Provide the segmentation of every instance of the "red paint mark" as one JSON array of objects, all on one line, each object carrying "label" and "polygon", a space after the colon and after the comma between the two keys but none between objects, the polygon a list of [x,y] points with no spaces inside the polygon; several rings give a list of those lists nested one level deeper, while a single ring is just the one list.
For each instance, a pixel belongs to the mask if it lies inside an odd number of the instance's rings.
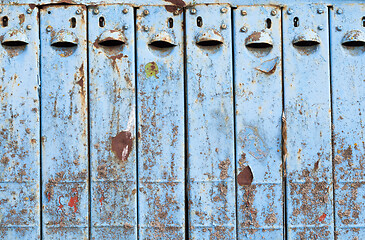
[{"label": "red paint mark", "polygon": [[51,199],[51,194],[52,193],[48,192],[47,191],[46,196],[48,200],[49,203]]},{"label": "red paint mark", "polygon": [[78,212],[77,211],[78,196],[78,192],[76,188],[72,188],[72,191],[70,200],[68,204],[69,207],[74,207],[74,213]]},{"label": "red paint mark", "polygon": [[318,221],[319,220],[320,222],[324,221],[327,215],[324,213],[319,217]]},{"label": "red paint mark", "polygon": [[102,207],[103,203],[104,199],[105,201],[104,193],[102,193],[102,195],[99,200],[99,201]]},{"label": "red paint mark", "polygon": [[57,211],[59,212],[63,212],[63,208],[64,206],[61,202],[61,198],[64,196],[60,196],[59,199],[59,205]]}]

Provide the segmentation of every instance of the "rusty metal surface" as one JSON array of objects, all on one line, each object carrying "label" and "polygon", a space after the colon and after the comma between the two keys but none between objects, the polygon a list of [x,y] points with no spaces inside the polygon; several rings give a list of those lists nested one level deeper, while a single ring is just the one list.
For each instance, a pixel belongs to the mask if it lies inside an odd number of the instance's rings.
[{"label": "rusty metal surface", "polygon": [[[330,85],[329,58],[328,13],[326,5],[304,4],[302,5],[292,5],[283,9],[283,37],[284,81],[284,98],[287,133],[286,145],[287,151],[286,161],[287,181],[287,215],[288,239],[334,239],[333,218],[332,173],[331,122]],[[319,44],[312,41],[313,34],[320,40]],[[299,37],[301,46],[296,46],[294,42]]]},{"label": "rusty metal surface", "polygon": [[235,69],[234,73],[235,87],[236,140],[237,176],[237,216],[238,239],[283,239],[283,200],[281,144],[282,86],[281,51],[281,8],[268,7],[241,6],[234,10],[234,41]]},{"label": "rusty metal surface", "polygon": [[331,57],[333,120],[334,163],[335,191],[335,216],[337,239],[363,239],[365,235],[365,192],[364,157],[365,153],[364,138],[364,114],[365,110],[364,95],[364,87],[365,75],[363,69],[365,62],[365,39],[363,38],[365,30],[365,4],[354,5],[343,4],[335,5],[330,13],[331,29]]},{"label": "rusty metal surface", "polygon": [[[86,12],[85,6],[50,6],[41,9],[40,16],[41,46],[41,96],[42,102],[41,106],[42,162],[42,184],[43,190],[42,195],[43,207],[43,239],[49,239],[87,239],[88,233],[88,204],[89,200],[88,187],[88,134],[87,97],[88,81],[87,77]],[[51,42],[60,32],[65,32],[70,35],[74,35],[79,39],[76,46],[66,42],[52,47]]]},{"label": "rusty metal surface", "polygon": [[[231,8],[227,5],[201,5],[194,8],[196,12],[190,10],[186,14],[187,96],[188,137],[188,165],[189,223],[189,233],[190,239],[236,239],[235,188],[235,175],[233,109],[233,82],[232,59],[232,39]],[[204,34],[212,38],[201,45],[197,44],[198,39]],[[223,39],[223,42],[217,42],[216,39]]]},{"label": "rusty metal surface", "polygon": [[89,71],[90,111],[90,144],[91,180],[91,238],[98,239],[109,238],[124,239],[132,239],[136,237],[137,231],[137,217],[136,194],[137,189],[136,176],[135,98],[135,73],[134,65],[135,61],[134,50],[134,11],[132,7],[120,5],[100,5],[88,9]]},{"label": "rusty metal surface", "polygon": [[138,9],[136,18],[137,54],[137,78],[138,100],[137,104],[138,118],[138,166],[139,196],[138,205],[140,230],[139,235],[140,239],[185,239],[185,189],[184,182],[185,174],[184,113],[184,70],[183,39],[183,12],[174,13],[162,6],[156,7],[145,6]]},{"label": "rusty metal surface", "polygon": [[38,10],[35,9],[27,14],[27,6],[7,6],[2,8],[1,19],[8,16],[7,27],[3,20],[0,30],[0,72],[0,190],[0,239],[38,239],[40,235],[40,204],[39,187],[40,171],[39,102],[39,66],[38,61],[39,53],[38,22],[37,18]]}]

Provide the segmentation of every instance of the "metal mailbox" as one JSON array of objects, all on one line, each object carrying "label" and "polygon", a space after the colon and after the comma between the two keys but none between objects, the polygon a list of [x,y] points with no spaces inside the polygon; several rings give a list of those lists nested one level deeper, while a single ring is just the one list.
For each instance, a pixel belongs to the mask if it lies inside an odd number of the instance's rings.
[{"label": "metal mailbox", "polygon": [[39,182],[40,174],[40,143],[39,132],[40,128],[39,119],[39,66],[38,62],[39,54],[38,22],[37,17],[38,9],[25,6],[8,6],[1,6],[0,51],[1,60],[0,65],[0,146],[0,214],[1,239],[37,239],[40,235],[40,202],[39,198],[40,192]]},{"label": "metal mailbox", "polygon": [[43,239],[67,238],[88,239],[88,204],[89,200],[88,187],[89,172],[88,161],[88,102],[87,95],[88,89],[87,68],[86,19],[86,9],[82,6],[50,6],[41,9],[40,14],[41,58],[41,114],[42,158],[42,194],[43,212],[42,216],[43,224]]},{"label": "metal mailbox", "polygon": [[123,5],[100,5],[88,9],[88,40],[89,52],[88,58],[89,64],[90,144],[91,182],[91,237],[96,239],[109,238],[135,238],[137,234],[137,202],[136,161],[135,104],[135,82],[134,11],[131,6]]}]

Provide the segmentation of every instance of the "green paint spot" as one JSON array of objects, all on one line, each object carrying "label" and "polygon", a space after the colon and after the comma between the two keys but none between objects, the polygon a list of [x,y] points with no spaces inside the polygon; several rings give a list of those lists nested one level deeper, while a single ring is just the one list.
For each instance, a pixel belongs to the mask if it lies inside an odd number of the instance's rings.
[{"label": "green paint spot", "polygon": [[157,78],[158,71],[158,67],[156,63],[155,62],[151,62],[147,64],[146,63],[145,69],[147,78],[148,77],[155,76]]}]

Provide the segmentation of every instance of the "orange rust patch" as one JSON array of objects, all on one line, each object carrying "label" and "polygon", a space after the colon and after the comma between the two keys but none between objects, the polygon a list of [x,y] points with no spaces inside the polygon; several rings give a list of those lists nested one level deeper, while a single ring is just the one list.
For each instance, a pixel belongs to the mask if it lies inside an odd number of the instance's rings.
[{"label": "orange rust patch", "polygon": [[25,15],[24,14],[20,14],[19,17],[19,24],[23,24],[25,20]]},{"label": "orange rust patch", "polygon": [[129,156],[133,146],[133,139],[130,131],[123,131],[119,133],[114,137],[112,139],[112,150],[118,159],[123,162],[127,160]]},{"label": "orange rust patch", "polygon": [[239,174],[237,177],[237,181],[240,186],[250,186],[252,184],[253,178],[253,174],[250,167],[248,166],[246,166]]},{"label": "orange rust patch", "polygon": [[323,221],[324,221],[327,215],[324,213],[319,217],[318,221],[322,222]]}]

